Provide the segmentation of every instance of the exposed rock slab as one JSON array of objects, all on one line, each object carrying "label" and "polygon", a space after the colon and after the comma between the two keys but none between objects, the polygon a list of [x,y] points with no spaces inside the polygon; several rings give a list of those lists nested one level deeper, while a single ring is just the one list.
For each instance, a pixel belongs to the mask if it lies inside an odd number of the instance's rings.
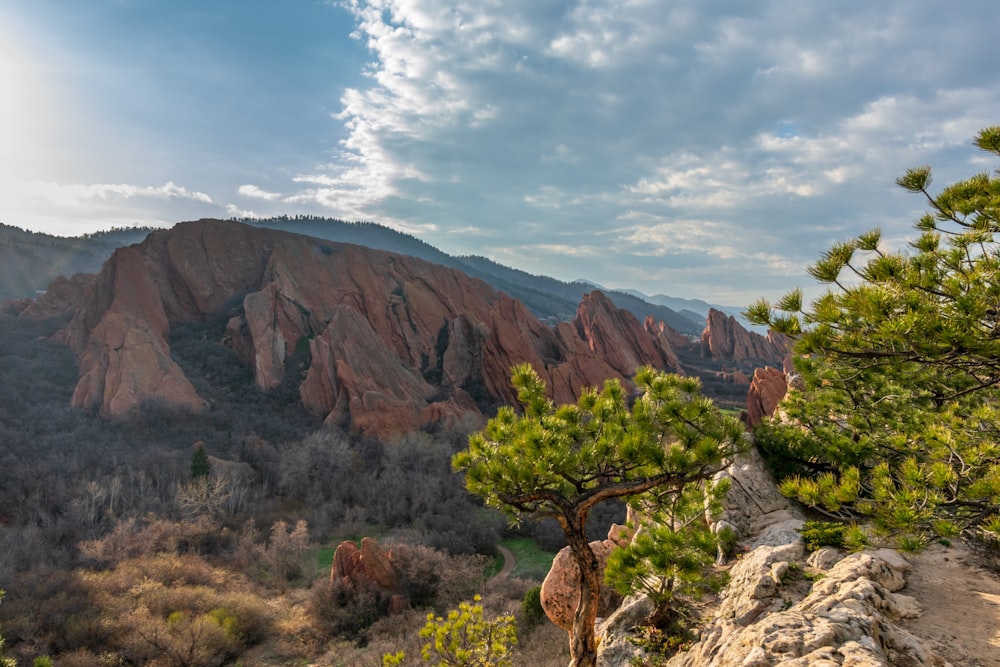
[{"label": "exposed rock slab", "polygon": [[765,417],[773,415],[777,407],[788,391],[788,383],[784,372],[772,367],[763,367],[755,370],[747,395],[747,423],[751,426],[757,426]]},{"label": "exposed rock slab", "polygon": [[736,457],[730,465],[714,477],[716,481],[725,478],[730,481],[730,490],[723,502],[723,509],[712,528],[717,532],[724,527],[735,531],[738,539],[748,548],[761,542],[780,540],[776,543],[796,542],[794,529],[800,526],[804,518],[800,510],[779,492],[770,473],[756,448],[751,448]]}]

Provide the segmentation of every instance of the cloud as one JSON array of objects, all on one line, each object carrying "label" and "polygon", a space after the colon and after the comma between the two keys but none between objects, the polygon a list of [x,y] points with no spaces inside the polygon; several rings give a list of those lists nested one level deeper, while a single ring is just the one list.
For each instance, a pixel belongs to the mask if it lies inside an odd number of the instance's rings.
[{"label": "cloud", "polygon": [[[94,180],[168,182],[162,187],[80,186],[57,195],[107,213],[124,201],[116,216],[150,217],[153,203],[171,205],[158,215],[240,212],[252,207],[261,215],[304,212],[384,222],[455,254],[486,254],[524,270],[657,293],[750,300],[812,283],[803,269],[832,243],[879,225],[894,244],[905,239],[924,202],[898,191],[892,181],[909,166],[931,164],[940,185],[993,166],[968,146],[977,129],[1000,121],[1000,75],[995,66],[994,1],[964,0],[960,11],[931,0],[844,1],[833,6],[790,0],[709,3],[683,0],[337,0],[338,10],[352,19],[354,58],[363,75],[324,81],[322,89],[340,91],[329,108],[324,137],[270,135],[251,125],[234,132],[243,147],[250,132],[263,137],[249,166],[234,158],[226,170],[216,168],[226,151],[219,145],[164,161],[162,169],[127,177],[108,170]],[[235,192],[242,198],[224,206],[206,193]],[[295,144],[294,159],[274,147]],[[164,107],[155,118],[169,118],[174,110]],[[303,146],[316,146],[314,155],[300,155]]]},{"label": "cloud", "polygon": [[[454,3],[441,0],[355,0],[345,3],[357,20],[356,36],[370,52],[369,87],[347,90],[337,117],[348,131],[334,168],[296,179],[311,186],[293,197],[365,216],[437,226],[430,240],[448,248],[471,224],[482,230],[481,246],[517,265],[518,258],[566,276],[590,275],[599,282],[627,286],[636,266],[689,263],[694,256],[715,267],[712,283],[752,286],[761,267],[785,277],[808,264],[832,241],[887,221],[906,229],[914,203],[905,204],[894,222],[890,212],[903,201],[890,193],[894,177],[909,165],[948,160],[990,119],[1000,100],[997,74],[975,62],[988,54],[989,30],[969,12],[943,12],[932,2],[844,3],[835,10],[784,0],[724,7],[689,1],[664,3],[648,0],[551,3],[523,0]],[[936,36],[959,35],[973,53],[956,54]],[[657,291],[703,289],[688,282]]]},{"label": "cloud", "polygon": [[59,203],[82,202],[97,200],[103,201],[143,199],[164,200],[176,199],[189,200],[204,204],[214,204],[213,199],[203,192],[193,191],[169,181],[161,186],[141,186],[121,183],[117,184],[65,184],[36,181],[22,184],[27,195]]},{"label": "cloud", "polygon": [[220,216],[224,210],[207,193],[181,186],[171,181],[159,186],[145,186],[123,183],[73,184],[44,181],[0,178],[0,220],[14,225],[25,219],[33,221],[34,228],[61,235],[73,235],[118,226],[144,226],[161,227],[178,221]]},{"label": "cloud", "polygon": [[267,201],[274,201],[280,199],[282,195],[279,193],[265,191],[254,185],[248,184],[243,184],[238,189],[238,193],[243,196],[251,198],[260,199]]}]

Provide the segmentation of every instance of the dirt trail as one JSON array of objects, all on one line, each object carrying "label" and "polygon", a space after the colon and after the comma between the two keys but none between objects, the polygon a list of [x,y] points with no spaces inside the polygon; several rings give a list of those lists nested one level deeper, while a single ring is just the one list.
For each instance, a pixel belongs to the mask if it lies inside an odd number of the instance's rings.
[{"label": "dirt trail", "polygon": [[497,548],[504,560],[502,568],[494,577],[505,579],[510,576],[516,566],[516,558],[513,552],[498,543]]},{"label": "dirt trail", "polygon": [[917,598],[923,607],[923,613],[917,618],[902,623],[903,627],[915,635],[937,642],[935,649],[956,667],[1000,667],[1000,577],[977,565],[977,556],[967,547],[958,543],[948,548],[935,544],[918,555],[908,557],[914,568],[906,575],[907,585],[899,593]]}]

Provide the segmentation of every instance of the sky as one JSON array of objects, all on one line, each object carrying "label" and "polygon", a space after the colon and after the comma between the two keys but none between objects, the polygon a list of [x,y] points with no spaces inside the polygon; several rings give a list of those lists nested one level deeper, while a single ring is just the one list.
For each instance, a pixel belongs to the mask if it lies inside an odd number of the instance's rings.
[{"label": "sky", "polygon": [[1,0],[0,5],[0,223],[63,236],[120,226],[165,226],[188,219],[307,214],[376,222],[405,231],[453,255],[476,254],[536,274],[738,306],[797,287],[819,292],[804,270],[831,244],[879,226],[890,249],[904,247],[925,204],[893,183],[909,167],[932,164],[937,187],[999,166],[970,144],[978,129],[1000,123],[1000,5],[993,0],[814,0],[64,0]]}]

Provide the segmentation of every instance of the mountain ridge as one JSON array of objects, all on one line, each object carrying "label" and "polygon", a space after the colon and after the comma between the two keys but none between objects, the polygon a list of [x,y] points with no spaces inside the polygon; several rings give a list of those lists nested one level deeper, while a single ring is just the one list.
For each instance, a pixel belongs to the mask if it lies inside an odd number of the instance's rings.
[{"label": "mountain ridge", "polygon": [[[504,266],[486,258],[473,256],[452,256],[413,236],[373,222],[349,222],[337,219],[306,216],[283,216],[274,218],[237,218],[232,220],[255,226],[288,231],[333,241],[350,243],[416,257],[459,270],[481,279],[525,303],[537,316],[547,321],[572,320],[581,297],[592,290],[591,283],[576,281],[570,283]],[[60,237],[0,224],[0,299],[32,297],[41,292],[59,275],[69,278],[75,273],[97,273],[115,248],[139,242],[155,229],[145,227],[121,228],[75,237]],[[693,338],[699,336],[704,322],[681,315],[662,305],[646,302],[627,291],[604,290],[619,307],[625,307],[641,322],[648,314]]]},{"label": "mountain ridge", "polygon": [[582,296],[572,320],[545,325],[518,300],[461,271],[415,257],[231,221],[205,220],[182,223],[150,234],[141,243],[117,249],[99,274],[54,282],[51,290],[37,299],[14,302],[7,307],[31,318],[61,313],[73,317],[59,335],[77,354],[80,375],[72,403],[110,417],[124,416],[150,399],[193,411],[210,408],[211,397],[200,395],[171,356],[168,332],[178,323],[223,315],[229,317],[224,342],[252,368],[257,386],[267,391],[287,381],[288,372],[302,372],[294,381],[302,404],[329,423],[382,437],[435,423],[479,419],[500,405],[516,402],[507,378],[511,366],[528,361],[546,378],[557,402],[574,402],[582,389],[615,377],[626,382],[636,367],[647,364],[681,373],[705,369],[745,394],[745,372],[726,372],[727,365],[773,363],[785,353],[772,342],[734,326],[732,318],[718,318],[696,342],[648,315],[643,322],[598,291]]}]

